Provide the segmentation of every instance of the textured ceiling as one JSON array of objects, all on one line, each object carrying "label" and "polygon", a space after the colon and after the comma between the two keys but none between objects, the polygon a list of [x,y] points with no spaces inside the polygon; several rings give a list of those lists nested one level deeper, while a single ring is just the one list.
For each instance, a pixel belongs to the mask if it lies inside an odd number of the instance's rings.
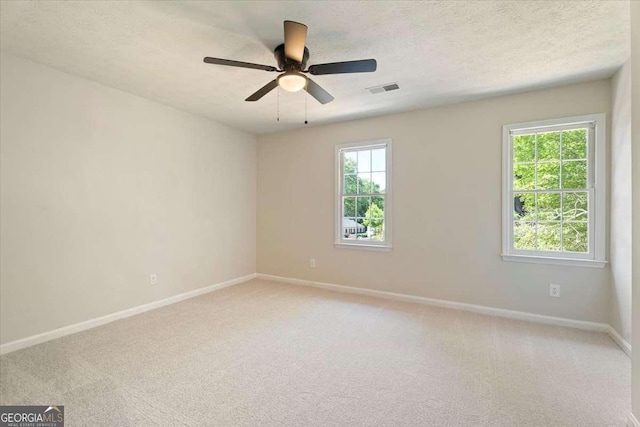
[{"label": "textured ceiling", "polygon": [[[524,1],[338,2],[249,2],[200,2],[0,1],[0,49],[72,73],[258,134],[304,126],[306,102],[310,125],[384,114],[482,97],[610,76],[629,56],[629,2],[623,1]],[[275,77],[274,73],[203,64],[202,57],[211,56],[274,65],[273,48],[283,41],[283,21],[288,19],[309,25],[307,45],[311,53],[309,64],[371,58],[378,59],[378,72],[367,74],[314,76],[314,80],[337,98],[331,104],[321,105],[303,93],[280,92],[280,122],[276,122],[277,89],[253,104],[243,99]],[[372,95],[365,88],[398,81],[401,90]]]}]

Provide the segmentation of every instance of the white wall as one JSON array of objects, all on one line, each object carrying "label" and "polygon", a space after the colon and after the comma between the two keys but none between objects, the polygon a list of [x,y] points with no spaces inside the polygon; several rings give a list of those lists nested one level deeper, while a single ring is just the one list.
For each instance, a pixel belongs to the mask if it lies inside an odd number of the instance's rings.
[{"label": "white wall", "polygon": [[[12,56],[2,54],[0,74],[1,106],[0,163],[1,171],[0,341],[4,343],[255,272],[256,137],[213,122]],[[157,273],[159,282],[155,287],[148,282],[150,272]]]},{"label": "white wall", "polygon": [[[610,80],[593,82],[430,109],[262,136],[258,140],[258,272],[268,274],[348,285],[596,322],[609,323],[610,270],[507,262],[501,260],[501,166],[502,128],[504,124],[592,113],[610,113]],[[393,251],[389,253],[334,249],[334,148],[337,143],[393,138]],[[562,298],[549,298],[550,282],[562,284]],[[317,260],[317,269],[308,268],[311,257]]]},{"label": "white wall", "polygon": [[631,343],[631,295],[632,257],[631,220],[632,216],[631,195],[631,65],[629,60],[612,78],[611,151],[611,218],[610,237],[612,288],[611,324],[616,330],[627,342]]}]

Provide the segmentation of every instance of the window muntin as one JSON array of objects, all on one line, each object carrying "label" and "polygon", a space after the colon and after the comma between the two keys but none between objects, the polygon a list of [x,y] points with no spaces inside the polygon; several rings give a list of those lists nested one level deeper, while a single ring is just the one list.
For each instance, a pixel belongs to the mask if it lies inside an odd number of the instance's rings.
[{"label": "window muntin", "polygon": [[604,115],[592,115],[527,124],[505,126],[505,187],[503,224],[504,230],[503,256],[506,260],[509,255],[532,257],[602,261],[604,266],[604,160],[596,157],[604,157]]},{"label": "window muntin", "polygon": [[391,141],[386,140],[366,143],[347,144],[337,147],[338,181],[338,192],[336,223],[336,244],[372,246],[390,246],[389,218],[390,192],[390,171],[391,159],[390,147]]}]

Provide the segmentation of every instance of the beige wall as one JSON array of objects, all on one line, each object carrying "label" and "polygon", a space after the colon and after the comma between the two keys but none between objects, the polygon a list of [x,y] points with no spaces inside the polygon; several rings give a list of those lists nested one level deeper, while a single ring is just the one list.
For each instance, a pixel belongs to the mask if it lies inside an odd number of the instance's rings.
[{"label": "beige wall", "polygon": [[[1,93],[0,128],[1,173],[0,340],[4,343],[256,272],[255,269],[256,138],[211,121],[11,56],[2,54],[0,74]],[[158,274],[158,285],[149,285],[149,273]]]},{"label": "beige wall", "polygon": [[632,248],[633,266],[632,274],[633,300],[632,346],[636,349],[633,353],[632,370],[632,402],[633,412],[640,422],[640,351],[636,351],[640,348],[640,2],[631,2],[631,63],[632,83],[631,87],[632,111],[632,181],[633,190],[632,197],[632,220],[633,244]]},{"label": "beige wall", "polygon": [[[592,113],[610,113],[610,80],[593,82],[424,110],[262,136],[258,140],[258,272],[268,274],[348,285],[596,322],[609,323],[610,275],[608,268],[599,269],[505,262],[501,258],[501,129],[504,124]],[[337,143],[393,138],[393,251],[389,253],[360,251],[334,248],[334,148]],[[562,298],[549,298],[550,282],[562,284]],[[308,260],[316,258],[317,268],[311,270]]]},{"label": "beige wall", "polygon": [[611,325],[627,342],[631,342],[631,293],[632,258],[631,219],[632,215],[631,204],[631,85],[631,64],[629,60],[612,78],[611,151],[611,200],[610,255],[612,282]]}]

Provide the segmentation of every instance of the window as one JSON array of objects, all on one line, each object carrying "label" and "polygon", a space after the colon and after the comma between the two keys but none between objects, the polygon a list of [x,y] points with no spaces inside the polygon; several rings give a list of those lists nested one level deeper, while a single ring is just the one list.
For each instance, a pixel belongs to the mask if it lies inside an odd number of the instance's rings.
[{"label": "window", "polygon": [[602,114],[503,126],[503,260],[604,267],[606,197],[605,188],[605,119]]},{"label": "window", "polygon": [[335,243],[336,247],[378,250],[391,250],[391,140],[380,140],[370,142],[339,145],[336,149],[337,177],[336,218]]}]

